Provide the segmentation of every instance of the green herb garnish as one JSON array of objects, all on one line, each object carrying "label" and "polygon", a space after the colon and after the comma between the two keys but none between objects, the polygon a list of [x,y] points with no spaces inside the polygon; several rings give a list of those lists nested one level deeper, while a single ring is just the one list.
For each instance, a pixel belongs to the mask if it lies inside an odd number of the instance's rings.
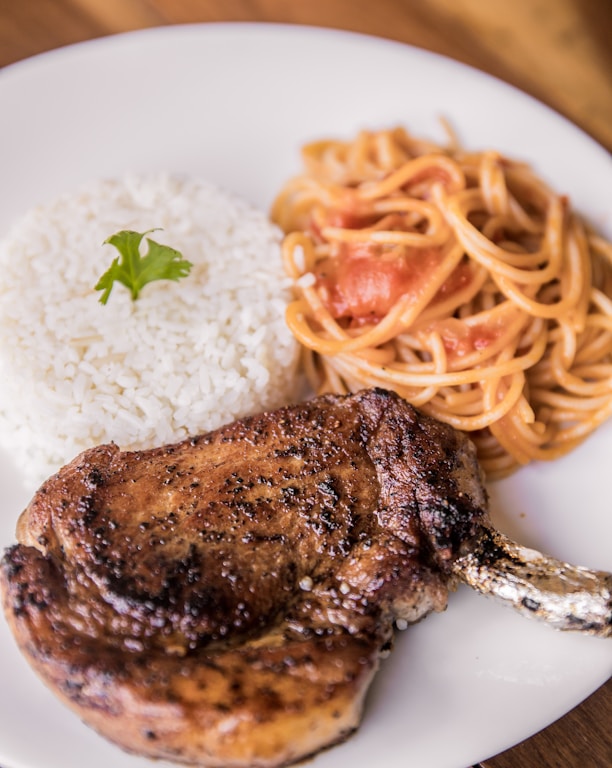
[{"label": "green herb garnish", "polygon": [[113,245],[120,252],[120,257],[115,258],[110,267],[98,280],[94,290],[104,291],[99,302],[106,304],[115,281],[120,282],[129,289],[133,300],[137,299],[143,287],[148,283],[159,280],[177,280],[188,275],[192,266],[190,262],[183,259],[180,252],[168,246],[160,244],[147,237],[148,251],[144,257],[140,255],[140,245],[143,238],[153,230],[148,230],[143,233],[127,230],[123,230],[109,237],[104,243]]}]

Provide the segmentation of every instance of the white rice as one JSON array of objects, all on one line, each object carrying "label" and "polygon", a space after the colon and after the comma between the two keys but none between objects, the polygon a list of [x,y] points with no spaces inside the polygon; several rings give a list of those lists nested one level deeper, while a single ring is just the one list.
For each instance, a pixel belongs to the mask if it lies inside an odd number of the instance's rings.
[{"label": "white rice", "polygon": [[[281,266],[280,233],[263,214],[235,196],[204,181],[157,174],[96,182],[27,213],[0,244],[0,444],[9,451],[28,480],[38,483],[87,447],[111,441],[126,449],[147,448],[210,430],[252,412],[278,406],[295,398],[297,346],[283,319],[290,288]],[[147,284],[136,302],[125,287],[116,282],[106,306],[93,286],[119,252],[103,240],[123,228],[141,232],[160,227],[148,237],[177,249],[194,265],[188,278]]]}]

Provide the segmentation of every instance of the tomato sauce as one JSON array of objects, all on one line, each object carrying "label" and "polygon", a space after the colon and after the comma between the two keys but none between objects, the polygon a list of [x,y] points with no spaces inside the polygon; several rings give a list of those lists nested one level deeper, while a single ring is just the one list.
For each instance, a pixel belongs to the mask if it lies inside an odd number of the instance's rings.
[{"label": "tomato sauce", "polygon": [[475,351],[482,351],[498,339],[503,330],[499,323],[493,324],[481,323],[469,324],[453,318],[445,321],[441,321],[436,325],[436,329],[440,334],[449,360],[458,359]]},{"label": "tomato sauce", "polygon": [[467,259],[463,260],[456,267],[453,271],[446,279],[439,289],[431,303],[433,304],[445,300],[467,287],[474,277],[473,270]]},{"label": "tomato sauce", "polygon": [[335,319],[346,318],[358,325],[367,322],[379,322],[402,296],[411,295],[416,298],[427,284],[430,276],[440,264],[442,256],[438,248],[420,249],[405,249],[405,253],[385,252],[381,246],[373,244],[342,244],[336,257],[325,259],[318,263],[315,270],[315,275],[320,294],[328,310]]},{"label": "tomato sauce", "polygon": [[323,216],[319,210],[317,217],[311,217],[309,224],[309,229],[316,241],[321,242],[325,240],[322,231],[326,226],[337,228],[354,230],[375,227],[381,221],[381,215],[369,213],[366,214],[362,213],[356,208],[351,209],[345,208],[343,209],[327,209]]}]

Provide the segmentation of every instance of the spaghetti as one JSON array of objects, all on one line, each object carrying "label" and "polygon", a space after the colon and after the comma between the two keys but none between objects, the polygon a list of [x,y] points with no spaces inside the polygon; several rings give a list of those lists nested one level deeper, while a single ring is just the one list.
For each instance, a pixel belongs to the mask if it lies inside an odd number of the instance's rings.
[{"label": "spaghetti", "polygon": [[589,230],[564,197],[555,193],[526,165],[491,151],[465,153],[452,139],[446,147],[417,139],[402,128],[360,133],[351,141],[319,141],[303,147],[304,172],[287,182],[274,201],[271,217],[284,230],[283,259],[296,293],[285,314],[290,328],[303,347],[305,369],[316,392],[348,392],[375,385],[392,389],[427,413],[470,433],[488,477],[504,476],[532,460],[552,460],[572,450],[612,414],[612,245]]}]

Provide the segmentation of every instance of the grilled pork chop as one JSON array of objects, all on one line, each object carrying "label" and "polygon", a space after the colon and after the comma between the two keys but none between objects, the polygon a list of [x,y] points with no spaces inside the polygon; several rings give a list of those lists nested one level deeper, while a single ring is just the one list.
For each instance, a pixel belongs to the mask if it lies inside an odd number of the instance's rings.
[{"label": "grilled pork chop", "polygon": [[371,390],[348,396],[323,396],[299,405],[241,420],[211,433],[150,451],[124,452],[108,444],[84,452],[42,486],[18,522],[18,544],[5,552],[1,578],[5,614],[21,649],[44,681],[88,724],[129,752],[201,766],[276,766],[291,763],[346,738],[360,723],[365,693],[384,653],[390,648],[394,622],[414,622],[446,606],[449,588],[461,577],[483,591],[499,593],[512,582],[512,603],[559,626],[604,635],[610,633],[610,576],[542,560],[506,541],[489,524],[485,488],[472,444],[464,435],[422,414],[390,392]]}]

